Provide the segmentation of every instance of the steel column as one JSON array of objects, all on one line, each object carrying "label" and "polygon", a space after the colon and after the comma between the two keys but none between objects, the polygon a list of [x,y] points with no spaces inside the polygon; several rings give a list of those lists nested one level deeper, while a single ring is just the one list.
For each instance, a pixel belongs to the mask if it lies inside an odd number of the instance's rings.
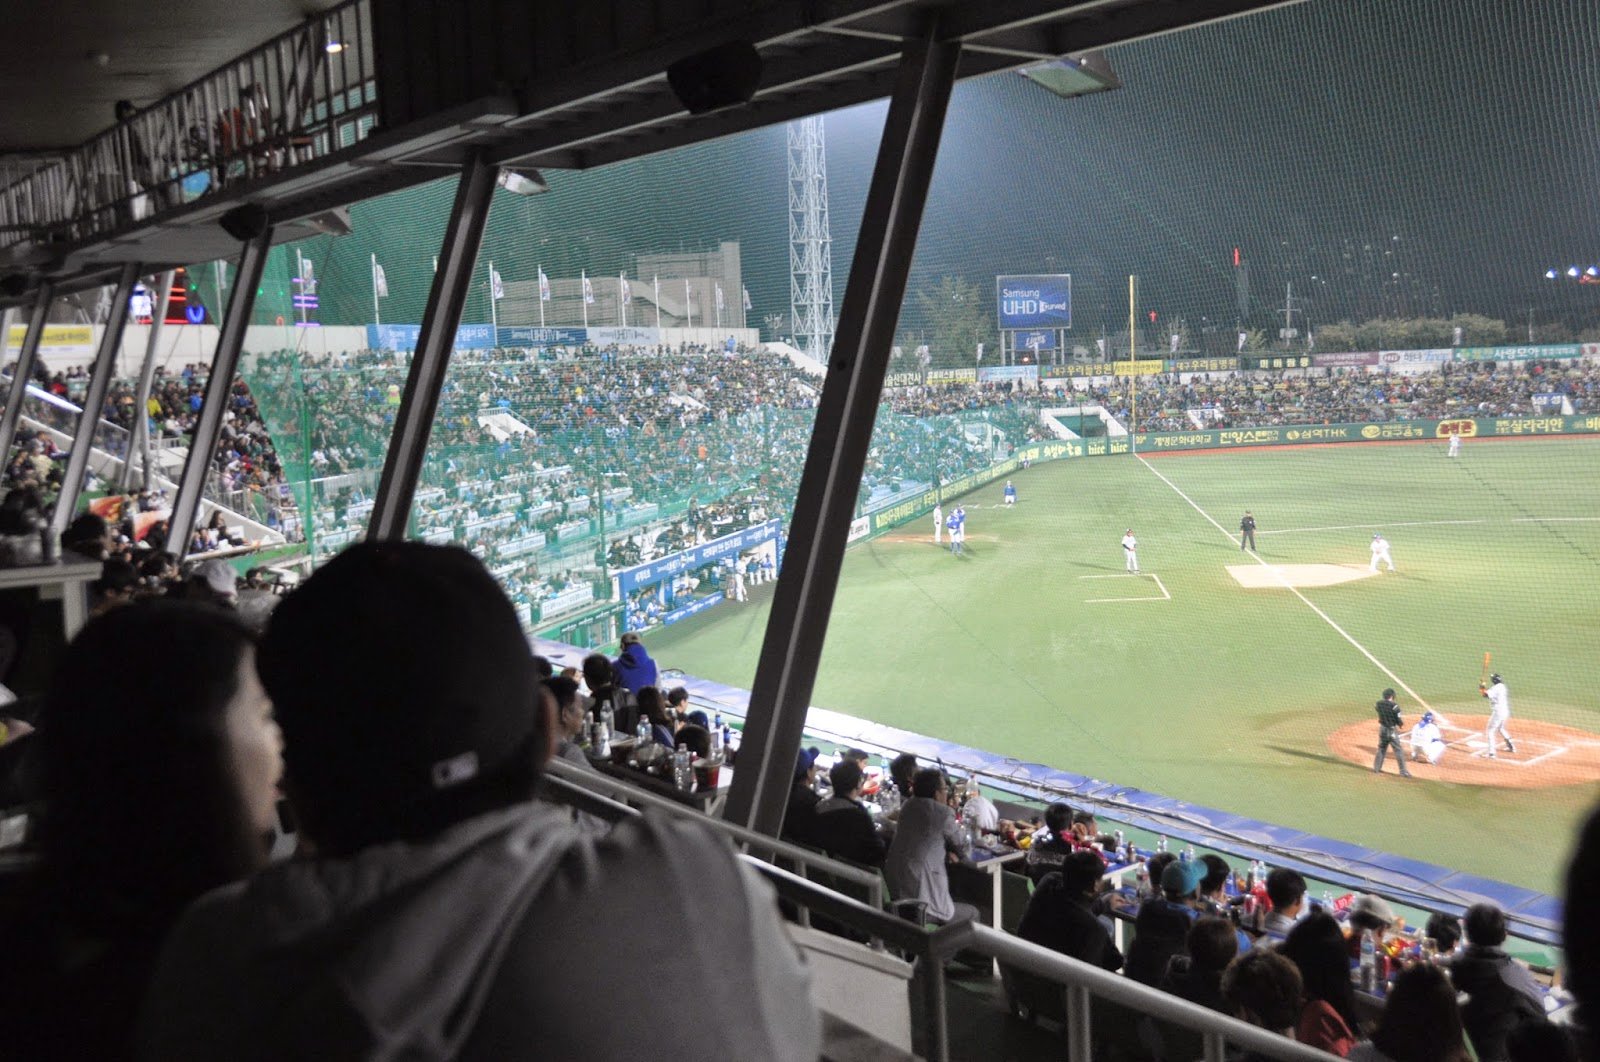
[{"label": "steel column", "polygon": [[129,449],[118,484],[121,491],[127,491],[132,483],[132,460],[136,447],[140,456],[142,489],[148,490],[151,482],[150,460],[151,456],[147,409],[155,370],[159,339],[169,307],[174,270],[167,270],[158,275],[155,281],[160,290],[153,301],[151,323],[135,399],[136,414],[130,427]]},{"label": "steel column", "polygon": [[[131,296],[139,274],[138,263],[130,263],[123,266],[116,283],[109,315],[106,321],[67,462],[61,489],[49,522],[49,530],[58,537],[74,516],[105,400],[116,366],[117,358],[129,312]],[[131,459],[131,451],[124,455],[124,464]]]},{"label": "steel column", "polygon": [[472,156],[462,171],[414,353],[367,530],[368,541],[403,539],[449,362],[490,208],[498,170],[481,151]]},{"label": "steel column", "polygon": [[168,548],[181,561],[187,554],[189,538],[195,524],[207,475],[212,466],[231,387],[273,234],[273,228],[269,223],[253,238],[244,242],[233,292],[230,296],[214,354],[199,416],[192,437],[169,523]]},{"label": "steel column", "polygon": [[862,475],[889,356],[960,53],[959,42],[936,41],[936,20],[931,18],[925,38],[907,42],[882,137],[791,524],[786,553],[756,671],[739,761],[726,815],[731,820],[772,835],[779,833]]},{"label": "steel column", "polygon": [[26,387],[36,362],[38,350],[54,293],[52,282],[44,281],[40,286],[30,313],[29,322],[22,341],[3,413],[0,417],[0,471],[9,465],[22,405],[26,394]]}]

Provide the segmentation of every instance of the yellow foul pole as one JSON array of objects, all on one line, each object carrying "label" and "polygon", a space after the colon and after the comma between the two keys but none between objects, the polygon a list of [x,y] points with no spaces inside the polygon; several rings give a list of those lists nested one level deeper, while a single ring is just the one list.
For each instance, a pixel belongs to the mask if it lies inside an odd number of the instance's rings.
[{"label": "yellow foul pole", "polygon": [[1130,275],[1128,292],[1129,296],[1129,377],[1131,397],[1130,452],[1133,452],[1133,446],[1137,425],[1137,377],[1135,328],[1136,324],[1136,275]]}]

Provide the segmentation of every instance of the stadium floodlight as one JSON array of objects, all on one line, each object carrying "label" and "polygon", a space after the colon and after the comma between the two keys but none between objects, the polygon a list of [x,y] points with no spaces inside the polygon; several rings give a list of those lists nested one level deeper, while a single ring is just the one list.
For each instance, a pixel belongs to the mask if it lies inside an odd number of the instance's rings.
[{"label": "stadium floodlight", "polygon": [[1600,267],[1592,265],[1585,270],[1585,274],[1590,277],[1600,277]]},{"label": "stadium floodlight", "polygon": [[1557,271],[1553,268],[1547,270],[1544,275],[1546,279],[1557,279],[1558,275]]},{"label": "stadium floodlight", "polygon": [[1576,278],[1579,275],[1580,271],[1577,266],[1571,266],[1567,271],[1567,276]]},{"label": "stadium floodlight", "polygon": [[497,184],[509,192],[521,196],[529,196],[545,193],[550,190],[549,185],[537,169],[517,170],[503,167],[497,179]]},{"label": "stadium floodlight", "polygon": [[1121,88],[1121,83],[1103,53],[1097,50],[1063,57],[1041,65],[1022,68],[1018,73],[1054,94],[1066,99]]}]

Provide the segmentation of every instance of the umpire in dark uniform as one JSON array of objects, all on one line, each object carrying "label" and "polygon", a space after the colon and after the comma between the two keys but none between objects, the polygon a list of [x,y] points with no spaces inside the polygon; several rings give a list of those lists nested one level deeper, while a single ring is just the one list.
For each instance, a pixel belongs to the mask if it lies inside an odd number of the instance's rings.
[{"label": "umpire in dark uniform", "polygon": [[1255,536],[1256,522],[1250,511],[1245,511],[1240,523],[1240,550],[1244,551],[1247,547],[1252,551],[1256,549]]},{"label": "umpire in dark uniform", "polygon": [[1405,777],[1411,777],[1400,742],[1400,731],[1402,724],[1401,713],[1395,700],[1395,689],[1389,687],[1383,691],[1382,699],[1376,702],[1375,709],[1380,727],[1378,746],[1373,767],[1374,773],[1381,773],[1387,749],[1392,746],[1400,774]]}]

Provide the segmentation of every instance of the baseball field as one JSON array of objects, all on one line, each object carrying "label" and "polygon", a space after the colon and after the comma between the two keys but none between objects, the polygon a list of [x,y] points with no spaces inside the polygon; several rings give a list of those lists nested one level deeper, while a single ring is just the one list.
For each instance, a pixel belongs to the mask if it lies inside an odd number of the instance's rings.
[{"label": "baseball field", "polygon": [[[1015,476],[1020,503],[1004,509],[998,482],[955,500],[968,510],[966,556],[935,546],[928,516],[849,550],[813,703],[853,715],[1538,889],[1555,892],[1575,824],[1600,792],[1600,438],[1469,441],[1458,459],[1447,458],[1444,443],[1335,445],[1080,459],[1038,465]],[[770,585],[744,606],[726,605],[650,636],[657,660],[699,676],[748,687],[766,623]],[[1372,703],[1392,685],[1410,726],[1426,706],[1448,718],[1451,746],[1437,766],[1413,764],[1413,780],[1370,771],[1378,733]],[[1510,689],[1516,754],[1481,757],[1486,702],[1477,694],[1486,652]],[[1388,538],[1397,572],[1369,572],[1372,533]],[[1246,508],[1258,521],[1256,554],[1240,551],[1236,535]],[[1120,538],[1133,527],[1143,575],[1126,574]]]}]

